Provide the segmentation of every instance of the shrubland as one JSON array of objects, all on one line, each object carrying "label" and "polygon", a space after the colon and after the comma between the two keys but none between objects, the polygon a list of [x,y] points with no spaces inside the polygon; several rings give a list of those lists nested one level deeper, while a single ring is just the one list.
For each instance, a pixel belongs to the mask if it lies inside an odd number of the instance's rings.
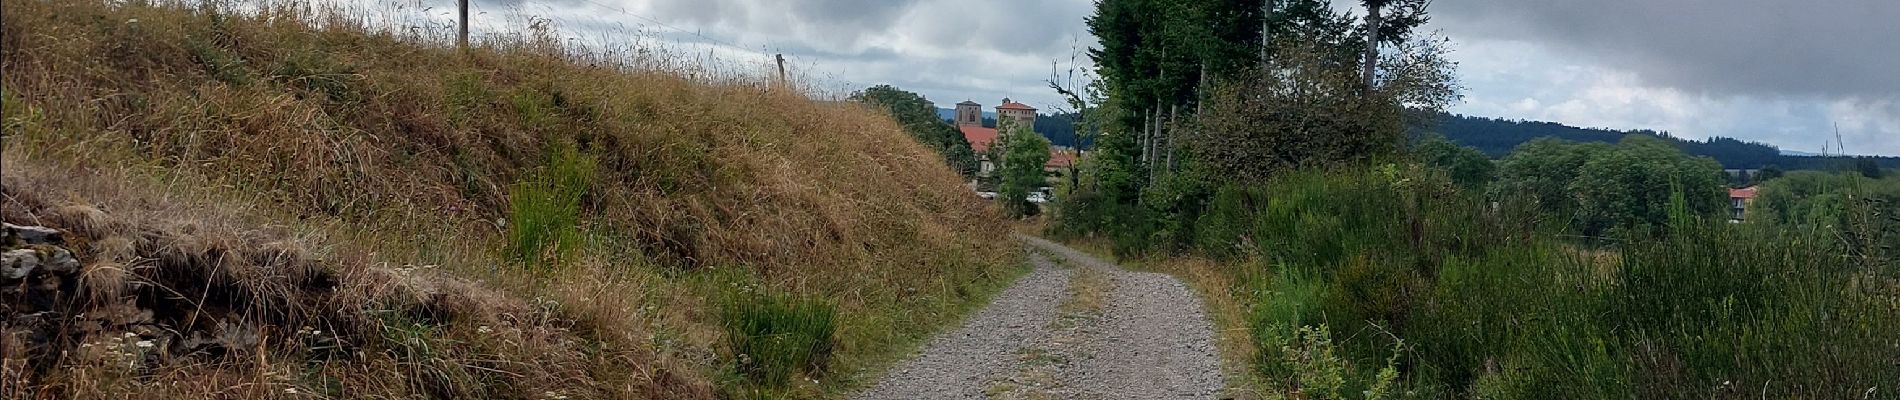
[{"label": "shrubland", "polygon": [[940,154],[918,143],[884,112],[853,103],[816,101],[790,84],[692,72],[662,52],[574,47],[542,25],[482,39],[462,52],[440,36],[376,24],[373,12],[290,3],[231,10],[218,3],[5,0],[0,22],[0,100],[4,100],[4,196],[0,210],[7,223],[64,230],[60,246],[84,265],[71,275],[35,275],[9,282],[0,349],[0,395],[10,398],[806,398],[834,396],[958,315],[1022,269],[1018,251],[992,242],[1006,233],[996,210],[971,196]]}]

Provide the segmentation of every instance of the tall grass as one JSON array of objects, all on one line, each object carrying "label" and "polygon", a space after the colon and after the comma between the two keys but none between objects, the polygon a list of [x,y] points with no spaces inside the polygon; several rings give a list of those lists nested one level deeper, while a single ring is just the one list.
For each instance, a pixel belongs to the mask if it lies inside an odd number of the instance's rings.
[{"label": "tall grass", "polygon": [[512,186],[510,193],[508,228],[508,255],[523,265],[543,262],[557,265],[568,258],[579,247],[581,236],[580,227],[583,197],[594,180],[595,160],[569,146],[558,146],[550,153],[547,165],[532,173],[529,178]]},{"label": "tall grass", "polygon": [[[1318,381],[1326,392],[1369,393],[1382,384],[1387,359],[1396,362],[1403,392],[1425,397],[1540,398],[1878,398],[1900,380],[1900,351],[1889,334],[1900,330],[1900,284],[1890,267],[1890,250],[1852,243],[1880,231],[1851,224],[1805,228],[1727,223],[1691,215],[1678,206],[1662,233],[1584,242],[1539,226],[1527,213],[1467,194],[1430,170],[1391,166],[1291,173],[1259,186],[1220,189],[1197,226],[1197,248],[1229,262],[1228,273],[1250,309],[1248,326],[1258,347],[1257,370],[1272,385],[1308,398]],[[1338,363],[1314,362],[1322,345],[1337,346]]]},{"label": "tall grass", "polygon": [[785,386],[796,375],[816,377],[827,370],[836,342],[836,307],[822,300],[780,295],[755,293],[732,296],[720,306],[726,326],[727,342],[734,358],[733,368],[750,381],[769,388]]}]

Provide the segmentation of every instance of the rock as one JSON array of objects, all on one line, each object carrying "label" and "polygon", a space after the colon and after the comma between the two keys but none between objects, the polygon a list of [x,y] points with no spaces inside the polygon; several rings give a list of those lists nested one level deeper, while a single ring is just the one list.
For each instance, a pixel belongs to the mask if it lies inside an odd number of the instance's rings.
[{"label": "rock", "polygon": [[40,244],[55,245],[63,243],[62,232],[56,229],[38,226],[26,226],[16,225],[9,223],[4,223],[4,228],[9,236],[17,237],[23,242],[27,244]]},{"label": "rock", "polygon": [[67,250],[63,248],[49,246],[47,249],[42,251],[42,263],[44,270],[51,273],[64,274],[71,274],[78,271],[80,264],[78,260]]},{"label": "rock", "polygon": [[[30,249],[16,249],[0,253],[0,277],[12,280],[23,279],[39,267],[41,262],[38,251]],[[10,223],[7,228],[12,229]]]}]

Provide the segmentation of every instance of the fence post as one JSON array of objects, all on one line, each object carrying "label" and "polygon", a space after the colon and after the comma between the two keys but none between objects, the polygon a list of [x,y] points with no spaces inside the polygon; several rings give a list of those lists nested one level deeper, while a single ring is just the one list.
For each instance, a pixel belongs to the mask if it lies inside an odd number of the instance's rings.
[{"label": "fence post", "polygon": [[468,40],[469,24],[468,20],[469,10],[469,0],[458,0],[459,19],[458,34],[458,38],[457,43],[460,50],[466,51],[468,47]]},{"label": "fence post", "polygon": [[779,83],[782,85],[786,84],[786,74],[784,64],[784,57],[780,54],[775,54],[775,58],[778,72]]}]

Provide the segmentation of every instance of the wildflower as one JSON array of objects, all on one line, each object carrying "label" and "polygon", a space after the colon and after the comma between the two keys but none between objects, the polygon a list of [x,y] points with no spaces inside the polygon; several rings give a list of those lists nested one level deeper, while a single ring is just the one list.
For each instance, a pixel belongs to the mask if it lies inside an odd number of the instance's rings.
[{"label": "wildflower", "polygon": [[150,348],[154,346],[153,342],[149,340],[141,340],[137,342],[136,341],[135,345],[142,348]]}]

